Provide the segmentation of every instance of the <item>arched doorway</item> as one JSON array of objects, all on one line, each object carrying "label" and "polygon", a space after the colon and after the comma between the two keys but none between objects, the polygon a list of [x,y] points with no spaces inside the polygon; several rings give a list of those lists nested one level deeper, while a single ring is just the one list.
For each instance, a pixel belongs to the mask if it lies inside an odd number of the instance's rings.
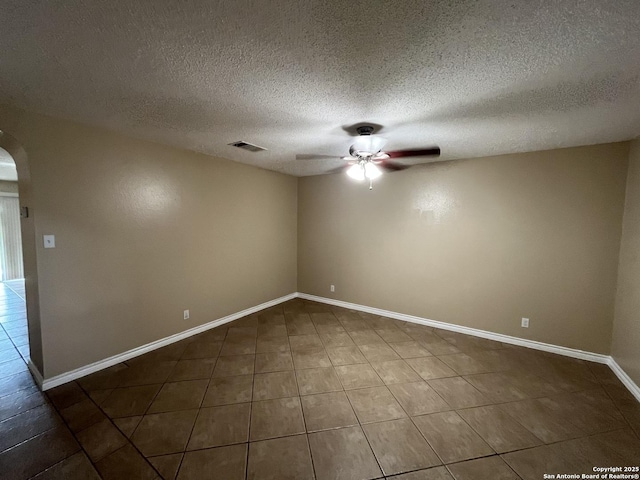
[{"label": "arched doorway", "polygon": [[[6,357],[13,357],[10,364],[5,363],[4,371],[9,374],[11,368],[19,369],[16,359],[26,362],[37,382],[41,385],[44,367],[43,362],[38,293],[35,229],[33,208],[29,208],[33,200],[32,196],[30,174],[26,152],[13,137],[0,130],[0,265],[1,269],[0,286],[0,344],[7,348],[11,344],[19,354],[18,358],[6,352]],[[15,185],[2,182],[2,169],[9,166],[10,162],[15,163],[16,179]],[[4,368],[0,362],[0,375]]]}]

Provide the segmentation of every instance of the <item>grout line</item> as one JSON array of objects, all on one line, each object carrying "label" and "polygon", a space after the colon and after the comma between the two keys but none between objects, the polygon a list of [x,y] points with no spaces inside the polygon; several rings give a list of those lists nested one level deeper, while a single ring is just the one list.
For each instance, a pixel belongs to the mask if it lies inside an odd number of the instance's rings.
[{"label": "grout line", "polygon": [[[417,426],[414,420],[414,417],[410,416],[406,411],[406,410],[398,400],[391,390],[388,385],[383,382],[383,386],[390,392],[392,397],[398,404],[402,410],[407,416],[407,418],[411,420],[413,427],[417,429],[421,436],[422,436],[438,458],[440,459],[442,465],[450,472],[448,465],[454,464],[477,459],[482,458],[486,458],[494,456],[497,456],[501,458],[509,468],[513,470],[510,464],[507,463],[502,457],[503,454],[498,453],[494,453],[489,455],[485,455],[471,459],[462,460],[458,462],[452,462],[448,464],[444,463],[436,451],[431,445],[422,432]],[[249,457],[250,453],[249,449],[251,444],[251,420],[252,408],[254,400],[254,396],[255,378],[256,374],[255,369],[257,363],[256,356],[257,354],[254,353],[254,368],[252,382],[252,388],[250,404],[249,419],[249,430],[247,444],[247,454],[245,466],[245,476],[248,477],[249,473]],[[313,455],[310,447],[309,436],[310,435],[307,431],[306,419],[302,405],[302,396],[300,393],[300,388],[298,380],[297,373],[298,369],[296,369],[294,364],[294,368],[293,372],[298,390],[298,394],[297,398],[299,399],[301,412],[305,431],[304,433],[307,440],[307,447],[311,458],[312,466],[315,475],[315,464],[313,460]],[[595,436],[614,431],[618,431],[628,430],[628,428],[618,428],[611,430],[603,432],[597,432],[592,434],[586,435],[582,435],[572,438],[550,443],[546,443],[542,442],[542,445],[539,445],[511,451],[505,453],[509,453],[536,448],[557,444],[564,442],[572,441],[578,439],[582,438],[595,437]],[[188,445],[200,412],[201,411],[203,402],[212,379],[215,371],[215,367],[220,356],[219,353],[216,358],[216,362],[213,369],[208,381],[207,387],[200,403],[200,407],[198,409],[198,415],[197,415],[186,445]],[[359,418],[356,413],[357,426],[361,429],[379,467],[384,476],[384,472],[373,449],[365,432],[362,424]],[[610,395],[602,382],[596,376],[596,379],[600,388],[604,389],[607,395],[623,417],[628,424],[629,422],[621,411],[614,399]],[[459,416],[458,410],[462,410],[469,408],[477,408],[475,407],[465,407],[457,410],[452,408],[452,409],[448,411],[454,411],[462,420],[473,431],[488,445],[487,441],[460,415]],[[342,386],[342,390],[347,398],[348,402],[355,415],[355,409],[347,393],[344,388],[342,381],[338,375],[338,378]],[[582,389],[575,392],[566,392],[567,395],[572,395],[584,391],[592,389],[588,388],[586,389]],[[179,472],[187,452],[185,451],[180,462],[177,472]],[[162,386],[156,395],[147,408],[147,410],[143,416],[146,415],[148,410],[162,388]],[[420,376],[422,382],[423,382],[431,387],[437,395],[440,396],[438,392],[430,386],[430,384]],[[228,328],[225,332],[225,335],[222,341],[222,348],[227,338]],[[90,398],[94,403],[96,403],[88,394],[82,387],[80,387],[88,398]],[[370,368],[373,368],[370,361],[365,357],[366,363]],[[492,403],[487,406],[498,405],[508,403],[512,402],[505,402],[501,403]],[[285,438],[293,435],[282,435],[274,438]],[[369,325],[370,325],[369,320],[362,318],[363,321]],[[353,389],[349,390],[358,390],[373,387],[361,387],[363,388]],[[137,451],[137,449],[131,440],[127,439],[131,445],[132,444]],[[523,400],[534,400],[535,398],[529,397]],[[537,375],[535,376],[546,382],[544,378]],[[105,414],[108,419],[113,423],[113,420],[109,416]],[[382,422],[393,421],[399,419],[393,419],[391,420],[383,420]],[[323,343],[323,349],[326,355],[326,347]],[[338,427],[338,429],[345,428],[353,428],[354,426],[349,427]],[[632,427],[631,429],[632,434],[637,435]],[[461,378],[466,381],[462,375],[457,375],[457,377]],[[418,342],[421,346],[421,342],[416,340],[411,337],[413,341]],[[537,438],[530,430],[523,426],[525,429],[531,433]],[[384,341],[384,345],[389,345],[389,342]],[[284,314],[284,306],[278,306],[282,309]],[[140,452],[139,452],[145,459],[149,463],[145,456]],[[294,351],[290,350],[291,354],[293,361],[293,352]],[[335,372],[335,367],[332,361],[332,367]],[[240,442],[234,445],[243,444],[245,442]],[[547,396],[548,397],[535,397],[538,398],[552,398]],[[491,445],[488,446],[495,452],[495,451]],[[366,425],[380,422],[371,422]],[[287,332],[287,337],[290,337],[289,332]],[[165,381],[162,385],[164,385],[169,382]],[[434,335],[438,336],[436,332],[434,330]],[[264,440],[270,440],[273,438],[269,438]],[[310,319],[311,315],[307,313]],[[379,378],[378,373],[374,371]],[[166,377],[169,378],[171,373]],[[445,339],[441,339],[448,343]],[[589,366],[589,362],[586,362],[588,366]],[[98,404],[98,408],[102,409]],[[401,359],[406,362],[406,359]],[[315,324],[313,324],[314,328],[315,330]],[[433,357],[439,357],[434,355],[433,355]],[[492,373],[498,373],[496,372],[489,372]],[[407,383],[413,383],[411,382],[404,382]],[[156,469],[151,465],[154,470]],[[339,317],[337,321],[340,321]],[[172,371],[175,369],[175,365]],[[448,402],[444,402],[448,405]],[[335,430],[334,428],[329,430]],[[407,473],[406,471],[401,473]],[[336,315],[332,312],[335,317]],[[440,413],[438,412],[432,412],[435,413]],[[140,426],[138,425],[136,429]]]},{"label": "grout line", "polygon": [[[256,361],[257,355],[258,354],[254,353],[254,364],[252,376],[252,381],[251,398],[249,404],[249,414],[248,421],[249,423],[247,433],[246,453],[245,468],[245,479],[247,479],[249,474],[249,462],[251,439],[251,430],[254,398],[256,369]],[[256,336],[256,351],[257,349],[257,334]]]},{"label": "grout line", "polygon": [[[146,456],[142,453],[134,443],[129,436],[128,436],[116,425],[114,421],[90,395],[88,391],[83,388],[79,383],[74,381],[83,392],[87,398],[95,405],[112,425],[115,428],[121,433],[127,442],[128,443],[105,456],[96,462],[95,463],[85,451],[87,457],[94,467],[96,471],[102,478],[102,476],[95,465],[100,461],[104,459],[129,445],[133,447],[150,467],[162,478],[160,474],[148,460]],[[145,416],[143,415],[133,432],[131,432],[131,437],[132,437]],[[115,387],[109,395],[114,391],[120,387]],[[73,431],[74,438],[76,435]],[[130,415],[134,417],[138,415]],[[78,440],[78,443],[82,446]],[[84,429],[80,431],[87,430]]]}]

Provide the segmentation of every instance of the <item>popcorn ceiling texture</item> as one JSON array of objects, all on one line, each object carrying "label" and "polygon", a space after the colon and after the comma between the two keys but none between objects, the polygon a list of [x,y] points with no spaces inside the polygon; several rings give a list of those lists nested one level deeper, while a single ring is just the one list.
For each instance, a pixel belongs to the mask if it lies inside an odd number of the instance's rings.
[{"label": "popcorn ceiling texture", "polygon": [[[345,155],[353,139],[341,127],[367,121],[381,124],[390,150],[438,144],[443,150],[441,160],[618,141],[640,135],[640,3],[636,0],[425,1],[195,0],[177,2],[166,0],[68,0],[64,1],[0,0],[0,103],[104,127],[132,135],[298,176],[319,174],[344,163],[336,159],[295,160],[295,154]],[[268,148],[266,152],[250,153],[226,145],[239,139]]]}]

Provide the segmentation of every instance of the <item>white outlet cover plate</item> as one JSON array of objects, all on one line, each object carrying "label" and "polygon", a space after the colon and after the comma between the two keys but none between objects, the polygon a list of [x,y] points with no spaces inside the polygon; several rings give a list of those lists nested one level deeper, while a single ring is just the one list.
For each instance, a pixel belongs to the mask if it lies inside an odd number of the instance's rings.
[{"label": "white outlet cover plate", "polygon": [[528,328],[529,326],[529,319],[523,317],[521,322],[521,326],[524,328]]},{"label": "white outlet cover plate", "polygon": [[43,235],[43,241],[44,247],[45,249],[50,248],[55,248],[55,235]]}]

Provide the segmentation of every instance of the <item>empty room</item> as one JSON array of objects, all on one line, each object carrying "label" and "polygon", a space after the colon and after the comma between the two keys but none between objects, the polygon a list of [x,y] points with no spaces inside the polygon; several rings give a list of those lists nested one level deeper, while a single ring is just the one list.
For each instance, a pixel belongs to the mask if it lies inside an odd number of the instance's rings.
[{"label": "empty room", "polygon": [[633,0],[292,1],[68,1],[0,0],[0,477],[4,480],[370,480],[463,480],[640,479],[640,2]]}]

